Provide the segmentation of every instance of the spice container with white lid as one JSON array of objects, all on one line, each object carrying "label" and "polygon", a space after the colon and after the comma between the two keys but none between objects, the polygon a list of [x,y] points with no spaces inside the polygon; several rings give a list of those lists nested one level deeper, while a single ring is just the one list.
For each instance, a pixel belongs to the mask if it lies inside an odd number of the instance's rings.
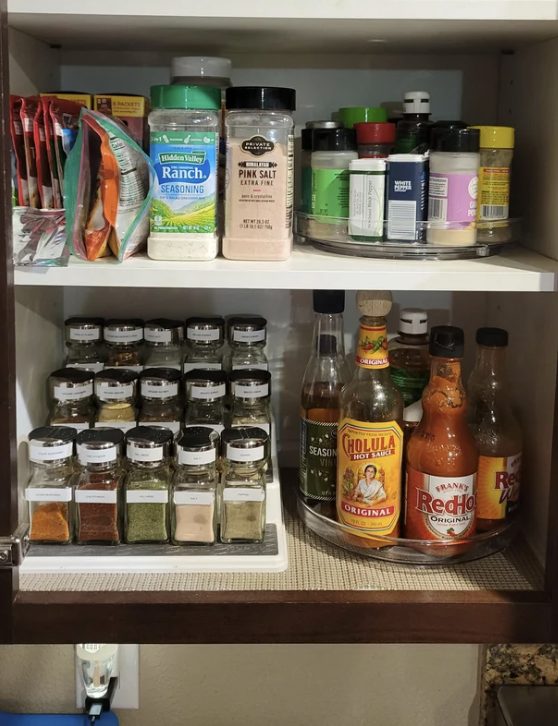
[{"label": "spice container with white lid", "polygon": [[112,319],[105,322],[103,334],[107,350],[106,368],[125,368],[139,373],[143,369],[143,358],[144,322],[139,319]]},{"label": "spice container with white lid", "polygon": [[76,516],[76,543],[81,544],[99,544],[116,545],[121,542],[122,536],[120,494],[124,474],[121,464],[121,459],[123,451],[124,435],[121,431],[110,429],[94,429],[77,434],[77,457],[80,470],[75,488]]},{"label": "spice container with white lid", "polygon": [[72,499],[75,480],[74,449],[77,431],[69,427],[55,427],[48,426],[35,429],[29,435],[29,452],[30,474],[25,493],[25,497],[29,507],[30,525],[30,540],[35,543],[55,544],[67,544],[71,542],[73,534]]},{"label": "spice container with white lid", "polygon": [[140,375],[141,408],[138,420],[138,424],[147,424],[151,426],[160,426],[168,428],[176,437],[180,432],[183,409],[182,398],[180,389],[181,373],[174,368],[150,368],[143,371]]},{"label": "spice container with white lid", "polygon": [[268,435],[271,433],[270,388],[271,374],[267,371],[256,369],[243,369],[231,372],[229,376],[231,396],[232,398],[231,427],[258,427],[264,430]]},{"label": "spice container with white lid", "polygon": [[225,427],[226,420],[225,403],[227,374],[223,371],[198,369],[190,371],[184,375],[184,381],[187,401],[185,423],[186,428],[194,426],[206,426],[220,434]]},{"label": "spice container with white lid", "polygon": [[64,368],[53,372],[48,378],[48,387],[51,411],[48,422],[52,426],[70,426],[78,430],[88,429],[94,424],[95,410],[93,394],[95,374],[89,371],[72,368]]},{"label": "spice container with white lid", "polygon": [[177,466],[173,477],[172,492],[171,527],[171,537],[173,544],[181,545],[200,544],[211,545],[216,541],[217,518],[217,488],[218,482],[217,467],[219,438],[217,433],[210,428],[201,426],[187,429],[177,443]]},{"label": "spice container with white lid", "polygon": [[145,352],[145,368],[159,367],[174,368],[180,371],[182,367],[183,324],[179,321],[161,318],[146,321],[144,328]]},{"label": "spice container with white lid", "polygon": [[169,494],[171,478],[170,458],[173,436],[170,431],[159,427],[139,426],[126,433],[126,454],[128,461],[128,471],[125,482],[125,539],[127,543],[166,543],[169,539]]},{"label": "spice container with white lid", "polygon": [[207,316],[205,317],[192,317],[187,319],[185,324],[186,340],[186,354],[184,360],[184,373],[195,369],[222,370],[224,336],[224,319],[219,316]]},{"label": "spice container with white lid", "polygon": [[65,337],[68,354],[65,366],[98,372],[104,368],[106,357],[106,352],[102,343],[103,339],[102,331],[104,322],[102,318],[90,317],[73,317],[65,320]]},{"label": "spice container with white lid", "polygon": [[296,93],[293,88],[251,87],[229,87],[226,92],[226,105],[227,113],[225,121],[227,148],[225,205],[225,229],[223,239],[223,254],[227,259],[246,260],[286,260],[290,257],[293,241],[294,142],[294,125],[292,114],[296,107]]},{"label": "spice container with white lid", "polygon": [[265,473],[269,440],[267,434],[260,428],[237,428],[226,430],[224,438],[224,456],[226,460],[221,489],[222,495],[220,518],[220,538],[223,543],[244,542],[261,542],[265,539],[266,516],[266,478]]},{"label": "spice container with white lid", "polygon": [[98,406],[95,427],[106,427],[119,429],[124,433],[136,425],[137,413],[136,403],[138,374],[132,370],[124,368],[106,369],[96,377],[94,387]]},{"label": "spice container with white lid", "polygon": [[267,336],[267,320],[261,316],[238,315],[229,317],[227,321],[228,343],[230,349],[226,366],[228,370],[237,370],[247,368],[269,370],[269,364],[265,352],[265,348]]}]

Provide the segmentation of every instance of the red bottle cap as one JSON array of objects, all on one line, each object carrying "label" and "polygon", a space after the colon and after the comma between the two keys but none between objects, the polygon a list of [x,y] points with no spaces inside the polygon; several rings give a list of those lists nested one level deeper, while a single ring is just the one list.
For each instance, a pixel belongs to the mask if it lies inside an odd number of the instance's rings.
[{"label": "red bottle cap", "polygon": [[361,122],[354,125],[357,135],[357,144],[382,144],[395,143],[396,133],[396,125],[393,123],[379,123]]}]

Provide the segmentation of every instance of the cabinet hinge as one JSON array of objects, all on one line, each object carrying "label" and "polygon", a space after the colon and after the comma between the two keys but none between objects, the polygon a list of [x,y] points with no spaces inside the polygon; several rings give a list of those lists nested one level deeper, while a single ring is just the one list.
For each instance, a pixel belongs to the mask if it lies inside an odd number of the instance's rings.
[{"label": "cabinet hinge", "polygon": [[0,536],[0,567],[17,567],[22,563],[29,549],[29,525],[23,524],[18,527],[15,533],[8,537],[4,537]]}]

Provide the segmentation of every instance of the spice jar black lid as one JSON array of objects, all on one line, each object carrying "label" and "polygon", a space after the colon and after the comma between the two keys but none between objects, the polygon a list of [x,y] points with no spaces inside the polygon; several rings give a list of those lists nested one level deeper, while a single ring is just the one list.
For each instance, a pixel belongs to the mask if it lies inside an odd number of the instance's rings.
[{"label": "spice jar black lid", "polygon": [[431,329],[430,335],[429,350],[431,356],[445,358],[461,358],[464,353],[464,333],[462,329],[454,326],[436,326]]},{"label": "spice jar black lid", "polygon": [[239,427],[237,428],[228,428],[223,431],[221,435],[221,441],[224,457],[234,461],[244,461],[248,462],[263,461],[268,457],[269,441],[269,436],[263,429],[256,427]]},{"label": "spice jar black lid", "polygon": [[248,368],[244,369],[239,369],[229,372],[229,381],[232,383],[250,382],[269,383],[271,380],[271,373],[265,370],[253,368]]},{"label": "spice jar black lid", "polygon": [[28,436],[29,441],[36,441],[41,440],[53,446],[75,441],[78,433],[76,429],[69,426],[42,426],[31,431]]},{"label": "spice jar black lid", "polygon": [[476,340],[477,344],[489,347],[507,347],[509,338],[508,334],[508,330],[492,327],[484,327],[478,329],[476,332]]},{"label": "spice jar black lid", "polygon": [[76,317],[69,318],[65,322],[65,337],[67,342],[75,342],[85,344],[95,344],[101,341],[104,319],[99,317]]},{"label": "spice jar black lid", "polygon": [[194,317],[189,317],[185,322],[186,336],[187,340],[191,340],[197,342],[215,343],[223,340],[224,336],[225,319],[221,316],[196,316]]},{"label": "spice jar black lid", "polygon": [[144,335],[144,322],[140,319],[110,319],[105,322],[103,332],[105,341],[108,343],[132,344],[142,342]]},{"label": "spice jar black lid", "polygon": [[208,450],[213,449],[216,453],[219,448],[219,435],[215,430],[208,427],[200,426],[195,426],[186,428],[177,443],[178,448],[194,450]]},{"label": "spice jar black lid", "polygon": [[103,326],[105,320],[101,317],[74,316],[69,318],[65,322],[65,326]]},{"label": "spice jar black lid", "polygon": [[180,380],[182,376],[181,372],[176,369],[163,367],[157,368],[147,368],[140,372],[139,377],[140,381],[149,380],[161,380],[171,382],[176,382]]},{"label": "spice jar black lid", "polygon": [[267,327],[267,320],[263,316],[257,315],[233,315],[227,318],[227,323],[229,328],[245,326],[254,329],[259,329]]},{"label": "spice jar black lid", "polygon": [[316,313],[327,314],[336,314],[343,313],[345,308],[345,290],[313,290],[313,308]]},{"label": "spice jar black lid", "polygon": [[357,147],[357,138],[355,129],[338,128],[336,129],[315,129],[313,140],[313,151],[356,151]]},{"label": "spice jar black lid", "polygon": [[430,149],[435,152],[472,153],[477,153],[480,149],[480,130],[471,128],[444,127],[440,128],[432,128]]},{"label": "spice jar black lid", "polygon": [[296,110],[296,89],[277,87],[243,86],[230,87],[226,89],[226,110],[246,109],[265,110],[277,110],[292,111]]},{"label": "spice jar black lid", "polygon": [[55,378],[62,379],[70,383],[70,384],[79,385],[95,380],[95,374],[94,372],[76,368],[68,367],[67,368],[59,369],[50,374],[49,378],[51,379]]},{"label": "spice jar black lid", "polygon": [[78,447],[84,445],[103,444],[107,446],[121,446],[124,440],[124,433],[119,429],[103,427],[79,431],[76,441]]}]

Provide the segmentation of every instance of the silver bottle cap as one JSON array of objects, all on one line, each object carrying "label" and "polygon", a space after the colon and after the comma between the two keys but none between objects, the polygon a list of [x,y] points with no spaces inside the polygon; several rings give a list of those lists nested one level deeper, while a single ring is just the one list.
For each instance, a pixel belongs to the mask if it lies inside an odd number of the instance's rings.
[{"label": "silver bottle cap", "polygon": [[267,320],[261,316],[246,316],[241,315],[237,316],[232,316],[227,320],[228,328],[228,338],[229,342],[235,345],[245,345],[247,346],[260,343],[265,343],[266,339],[266,332]]},{"label": "silver bottle cap", "polygon": [[246,428],[230,428],[223,431],[222,438],[222,442],[225,458],[236,463],[255,463],[265,461],[268,457],[269,435],[262,429],[255,427],[248,427]]},{"label": "silver bottle cap", "polygon": [[73,317],[65,320],[65,337],[67,342],[72,343],[85,344],[83,345],[99,343],[102,339],[102,327],[104,322],[102,318],[88,317]]},{"label": "silver bottle cap", "polygon": [[91,372],[75,368],[64,368],[53,372],[49,377],[49,391],[51,399],[60,403],[72,403],[90,398],[93,394],[93,386],[95,374]]},{"label": "silver bottle cap", "polygon": [[154,319],[146,322],[144,326],[144,340],[150,345],[157,346],[180,345],[183,341],[183,324],[179,321],[164,319]]},{"label": "silver bottle cap", "polygon": [[143,321],[139,319],[112,319],[107,321],[104,326],[103,333],[105,342],[109,345],[128,346],[134,346],[142,343],[144,338]]},{"label": "silver bottle cap", "polygon": [[257,399],[269,399],[270,395],[270,388],[271,374],[267,371],[256,369],[241,369],[233,371],[229,374],[231,393],[234,399],[243,399],[250,401]]},{"label": "silver bottle cap", "polygon": [[143,463],[147,464],[161,462],[169,457],[173,440],[173,432],[169,429],[157,426],[138,426],[128,431],[126,435],[126,455],[129,460],[135,463]]},{"label": "silver bottle cap", "polygon": [[186,336],[186,340],[198,346],[204,346],[204,345],[217,347],[223,344],[224,340],[224,319],[219,316],[209,316],[205,317],[190,317],[185,321]]},{"label": "silver bottle cap", "polygon": [[61,462],[72,458],[74,450],[74,444],[77,434],[76,428],[68,427],[43,426],[33,430],[29,435],[29,460],[34,463],[48,463]]}]

